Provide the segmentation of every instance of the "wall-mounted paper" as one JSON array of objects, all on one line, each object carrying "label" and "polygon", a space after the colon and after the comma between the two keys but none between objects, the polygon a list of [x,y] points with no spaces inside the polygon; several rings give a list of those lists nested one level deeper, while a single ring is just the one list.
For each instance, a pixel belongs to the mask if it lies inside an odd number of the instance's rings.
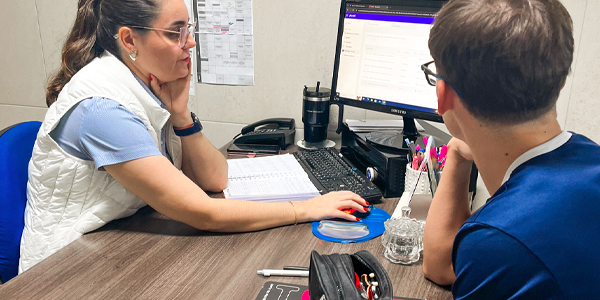
[{"label": "wall-mounted paper", "polygon": [[197,20],[197,32],[196,36],[197,46],[197,66],[198,82],[216,84],[239,85],[254,85],[254,53],[252,0],[194,0]]}]

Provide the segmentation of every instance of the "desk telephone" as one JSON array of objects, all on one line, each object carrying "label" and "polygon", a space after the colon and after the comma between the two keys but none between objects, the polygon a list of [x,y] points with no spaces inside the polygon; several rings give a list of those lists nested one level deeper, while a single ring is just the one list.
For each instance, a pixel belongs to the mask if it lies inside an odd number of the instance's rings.
[{"label": "desk telephone", "polygon": [[246,126],[241,130],[241,136],[235,139],[233,143],[237,145],[247,144],[262,145],[275,145],[279,147],[279,149],[285,149],[286,147],[294,142],[295,134],[295,120],[292,118],[272,118],[263,120],[262,120]]}]

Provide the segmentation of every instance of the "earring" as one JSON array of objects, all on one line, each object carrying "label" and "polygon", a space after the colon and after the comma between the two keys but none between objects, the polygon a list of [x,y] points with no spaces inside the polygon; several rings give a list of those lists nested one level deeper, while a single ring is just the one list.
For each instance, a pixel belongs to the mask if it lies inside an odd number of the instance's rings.
[{"label": "earring", "polygon": [[131,59],[131,60],[135,62],[136,60],[137,54],[137,50],[133,50],[135,51],[129,52],[129,56]]}]

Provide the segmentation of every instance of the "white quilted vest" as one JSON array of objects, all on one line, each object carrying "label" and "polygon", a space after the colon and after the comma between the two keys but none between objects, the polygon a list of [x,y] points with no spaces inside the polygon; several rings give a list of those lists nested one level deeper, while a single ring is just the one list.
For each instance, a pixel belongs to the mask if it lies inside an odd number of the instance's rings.
[{"label": "white quilted vest", "polygon": [[160,106],[145,90],[135,78],[130,69],[110,53],[106,52],[79,71],[62,90],[56,102],[49,108],[34,145],[32,158],[29,163],[29,178],[27,186],[27,204],[25,212],[25,226],[21,240],[19,273],[26,270],[87,232],[97,229],[110,221],[131,215],[147,204],[125,188],[105,171],[98,171],[93,161],[82,160],[67,153],[48,135],[58,124],[63,115],[76,104],[85,99],[95,96],[105,97],[118,102],[141,119],[147,128],[148,132],[159,149],[161,144],[161,129],[165,126],[166,131],[167,149],[176,167],[181,169],[181,141],[173,132],[172,125],[168,121],[170,114]]}]

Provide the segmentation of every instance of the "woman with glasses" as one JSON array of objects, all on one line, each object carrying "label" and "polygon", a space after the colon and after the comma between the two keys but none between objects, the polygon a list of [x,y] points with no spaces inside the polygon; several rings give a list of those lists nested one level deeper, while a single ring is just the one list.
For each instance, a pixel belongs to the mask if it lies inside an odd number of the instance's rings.
[{"label": "woman with glasses", "polygon": [[191,72],[189,50],[196,45],[193,39],[194,25],[189,23],[187,10],[183,0],[79,0],[76,20],[63,48],[61,69],[49,82],[47,90],[48,111],[35,143],[29,170],[28,196],[22,240],[19,272],[24,271],[85,233],[96,229],[113,220],[129,216],[147,204],[168,217],[203,230],[228,232],[249,231],[334,217],[352,220],[357,218],[340,211],[345,208],[354,208],[364,213],[365,200],[350,192],[332,193],[303,202],[261,203],[228,199],[210,199],[204,191],[222,191],[227,184],[227,163],[224,157],[202,134],[200,122],[187,108]]}]

